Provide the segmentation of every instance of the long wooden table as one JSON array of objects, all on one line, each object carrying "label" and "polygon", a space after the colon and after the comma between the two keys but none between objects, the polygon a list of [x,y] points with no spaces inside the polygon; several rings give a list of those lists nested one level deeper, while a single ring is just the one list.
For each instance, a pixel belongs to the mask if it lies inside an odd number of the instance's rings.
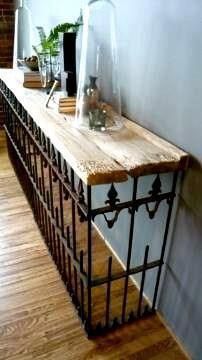
[{"label": "long wooden table", "polygon": [[[158,292],[175,192],[178,172],[186,169],[188,165],[188,154],[135,123],[123,118],[124,126],[119,132],[101,133],[76,129],[74,125],[74,117],[59,114],[55,107],[45,108],[46,94],[41,91],[22,88],[22,76],[19,71],[0,69],[0,90],[6,117],[5,128],[8,142],[9,154],[19,179],[32,208],[37,222],[65,284],[78,311],[80,317],[89,336],[96,335],[124,323],[155,312]],[[136,213],[141,206],[145,206],[150,219],[154,218],[162,201],[167,201],[168,208],[160,258],[153,261],[148,261],[150,248],[146,245],[143,263],[132,266],[131,256],[134,239],[134,221]],[[97,244],[102,242],[102,236],[94,225],[97,216],[103,216],[109,229],[114,232],[118,218],[126,208],[130,217],[130,226],[126,235],[127,260],[123,269],[108,249],[104,253],[103,265],[97,274],[94,266],[98,256]],[[157,274],[151,307],[144,298],[145,277],[148,270],[157,268]],[[157,174],[148,195],[137,198],[138,178],[150,174]],[[102,184],[110,184],[108,193],[103,195],[103,207],[92,208],[93,187]],[[131,197],[126,201],[120,201],[115,183],[125,182],[132,177]],[[173,184],[169,191],[163,192],[161,173],[173,172]],[[140,291],[136,289],[131,280],[132,275],[141,274]],[[101,298],[97,313],[95,313],[95,298]],[[112,288],[116,288],[117,298],[112,298]]]}]

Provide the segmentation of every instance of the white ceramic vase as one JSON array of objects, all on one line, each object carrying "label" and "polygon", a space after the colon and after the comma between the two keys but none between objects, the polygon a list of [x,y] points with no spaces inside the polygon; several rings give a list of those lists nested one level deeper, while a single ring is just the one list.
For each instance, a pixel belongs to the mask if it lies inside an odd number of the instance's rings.
[{"label": "white ceramic vase", "polygon": [[15,16],[15,29],[14,46],[13,67],[17,67],[18,63],[17,59],[24,59],[25,57],[29,57],[31,56],[33,52],[32,47],[32,28],[31,13],[29,9],[26,4],[26,0],[20,0],[18,8],[16,9]]}]

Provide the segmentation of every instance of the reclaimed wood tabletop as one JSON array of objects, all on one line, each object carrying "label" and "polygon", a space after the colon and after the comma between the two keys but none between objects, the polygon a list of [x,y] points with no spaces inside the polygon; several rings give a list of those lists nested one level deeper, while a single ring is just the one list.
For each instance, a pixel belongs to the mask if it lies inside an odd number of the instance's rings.
[{"label": "reclaimed wood tabletop", "polygon": [[74,115],[69,115],[59,114],[57,106],[51,104],[48,109],[45,105],[47,97],[45,91],[34,89],[27,89],[23,87],[23,74],[20,70],[6,69],[0,69],[0,77],[6,85],[14,94],[18,100],[55,147],[74,170],[77,175],[88,185],[96,185],[114,182],[122,182],[127,180],[129,176],[137,177],[150,174],[183,170],[187,169],[189,157],[187,153],[134,122],[123,117],[123,127],[118,131],[104,133],[87,130],[79,129],[74,126]]}]

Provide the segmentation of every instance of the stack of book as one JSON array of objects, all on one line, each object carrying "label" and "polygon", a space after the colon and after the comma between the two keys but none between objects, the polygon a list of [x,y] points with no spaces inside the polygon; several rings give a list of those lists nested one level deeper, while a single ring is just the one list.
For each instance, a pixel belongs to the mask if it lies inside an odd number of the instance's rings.
[{"label": "stack of book", "polygon": [[76,98],[74,97],[66,97],[64,98],[60,98],[59,101],[59,112],[61,113],[74,114],[76,110]]},{"label": "stack of book", "polygon": [[41,88],[42,86],[41,82],[40,73],[36,71],[25,71],[24,74],[24,79],[23,86],[27,88]]}]

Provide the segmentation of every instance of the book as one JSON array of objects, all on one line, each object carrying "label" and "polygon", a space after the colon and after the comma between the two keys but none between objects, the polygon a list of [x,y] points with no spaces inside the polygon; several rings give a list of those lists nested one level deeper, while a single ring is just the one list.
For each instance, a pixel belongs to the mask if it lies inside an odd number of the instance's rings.
[{"label": "book", "polygon": [[24,87],[27,88],[42,88],[42,86],[41,81],[24,81],[23,84]]},{"label": "book", "polygon": [[24,72],[24,81],[41,81],[40,73],[38,72],[31,71],[27,72]]},{"label": "book", "polygon": [[31,71],[28,71],[24,72],[24,77],[23,86],[27,88],[40,88],[42,87],[40,74],[39,72]]},{"label": "book", "polygon": [[59,109],[58,109],[60,113],[74,114],[76,110],[76,98],[74,97],[68,97],[64,98],[60,98],[59,101]]}]

